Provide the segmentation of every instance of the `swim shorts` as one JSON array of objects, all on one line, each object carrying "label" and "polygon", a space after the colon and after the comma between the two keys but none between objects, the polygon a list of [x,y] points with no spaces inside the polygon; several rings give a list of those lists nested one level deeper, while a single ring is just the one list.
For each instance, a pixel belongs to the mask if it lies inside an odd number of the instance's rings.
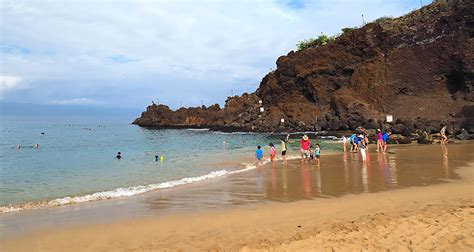
[{"label": "swim shorts", "polygon": [[286,155],[286,150],[285,150],[281,152],[282,156]]},{"label": "swim shorts", "polygon": [[308,157],[310,153],[309,150],[305,150],[301,149],[302,156],[303,155],[306,157]]}]

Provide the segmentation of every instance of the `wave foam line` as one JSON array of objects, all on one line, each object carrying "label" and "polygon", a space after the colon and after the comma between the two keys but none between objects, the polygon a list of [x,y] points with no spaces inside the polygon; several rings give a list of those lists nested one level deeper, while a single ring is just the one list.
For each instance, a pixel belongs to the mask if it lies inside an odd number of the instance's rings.
[{"label": "wave foam line", "polygon": [[125,188],[119,188],[109,191],[104,191],[82,196],[70,196],[42,202],[29,202],[11,205],[0,206],[0,213],[14,212],[29,209],[35,209],[79,203],[93,201],[133,196],[136,195],[159,189],[164,189],[195,182],[220,177],[226,175],[245,171],[250,169],[245,167],[245,169],[234,171],[221,170],[213,171],[208,174],[196,177],[188,177],[177,180],[153,184],[136,186]]},{"label": "wave foam line", "polygon": [[[126,188],[121,187],[110,191],[104,191],[82,196],[71,196],[55,199],[49,201],[29,202],[0,206],[0,213],[5,213],[33,209],[37,209],[85,202],[133,196],[155,190],[169,188],[209,179],[217,178],[226,175],[239,173],[258,168],[255,161],[250,163],[242,163],[244,168],[242,169],[231,171],[223,170],[213,171],[208,174],[196,177],[188,177],[177,180],[153,184],[128,187]],[[301,158],[300,156],[295,154],[296,155],[288,155],[286,160],[292,160]],[[262,165],[267,165],[272,161],[268,158],[261,162]],[[276,159],[281,161],[281,157]]]}]

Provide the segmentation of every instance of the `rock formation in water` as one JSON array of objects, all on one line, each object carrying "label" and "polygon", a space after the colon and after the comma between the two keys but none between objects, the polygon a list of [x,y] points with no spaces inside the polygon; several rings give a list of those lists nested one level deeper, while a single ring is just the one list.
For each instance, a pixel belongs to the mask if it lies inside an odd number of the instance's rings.
[{"label": "rock formation in water", "polygon": [[[173,111],[163,105],[151,105],[133,123],[141,126],[156,127],[203,127],[230,131],[237,130],[262,132],[297,131],[329,131],[352,130],[360,126],[368,129],[389,128],[396,133],[410,135],[417,129],[429,132],[439,131],[440,122],[449,122],[448,134],[474,134],[474,81],[474,1],[462,0],[435,2],[401,17],[374,22],[341,35],[334,40],[323,45],[289,53],[278,58],[276,70],[269,73],[264,77],[255,93],[229,97],[224,108],[214,105],[209,107],[183,108]],[[393,115],[394,123],[385,122],[386,115]]]}]

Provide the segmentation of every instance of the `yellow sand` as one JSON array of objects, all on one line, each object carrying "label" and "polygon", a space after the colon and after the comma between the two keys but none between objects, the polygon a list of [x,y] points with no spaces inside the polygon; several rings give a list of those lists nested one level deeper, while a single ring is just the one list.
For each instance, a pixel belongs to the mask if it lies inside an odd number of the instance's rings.
[{"label": "yellow sand", "polygon": [[302,201],[290,203],[270,203],[222,211],[210,211],[125,221],[106,225],[90,225],[68,229],[43,231],[18,238],[0,241],[0,251],[188,251],[192,250],[207,251],[268,251],[325,251],[384,250],[389,249],[397,251],[422,250],[474,251],[474,164],[469,162],[469,166],[457,171],[463,179],[459,181],[436,185],[370,194],[350,195],[339,198]]}]

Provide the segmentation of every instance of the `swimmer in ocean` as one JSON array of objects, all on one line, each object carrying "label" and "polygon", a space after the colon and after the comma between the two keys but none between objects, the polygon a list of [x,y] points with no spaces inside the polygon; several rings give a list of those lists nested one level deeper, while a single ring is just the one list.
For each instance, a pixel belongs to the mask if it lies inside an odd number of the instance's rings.
[{"label": "swimmer in ocean", "polygon": [[121,152],[118,152],[116,157],[117,159],[121,159],[122,157]]}]

